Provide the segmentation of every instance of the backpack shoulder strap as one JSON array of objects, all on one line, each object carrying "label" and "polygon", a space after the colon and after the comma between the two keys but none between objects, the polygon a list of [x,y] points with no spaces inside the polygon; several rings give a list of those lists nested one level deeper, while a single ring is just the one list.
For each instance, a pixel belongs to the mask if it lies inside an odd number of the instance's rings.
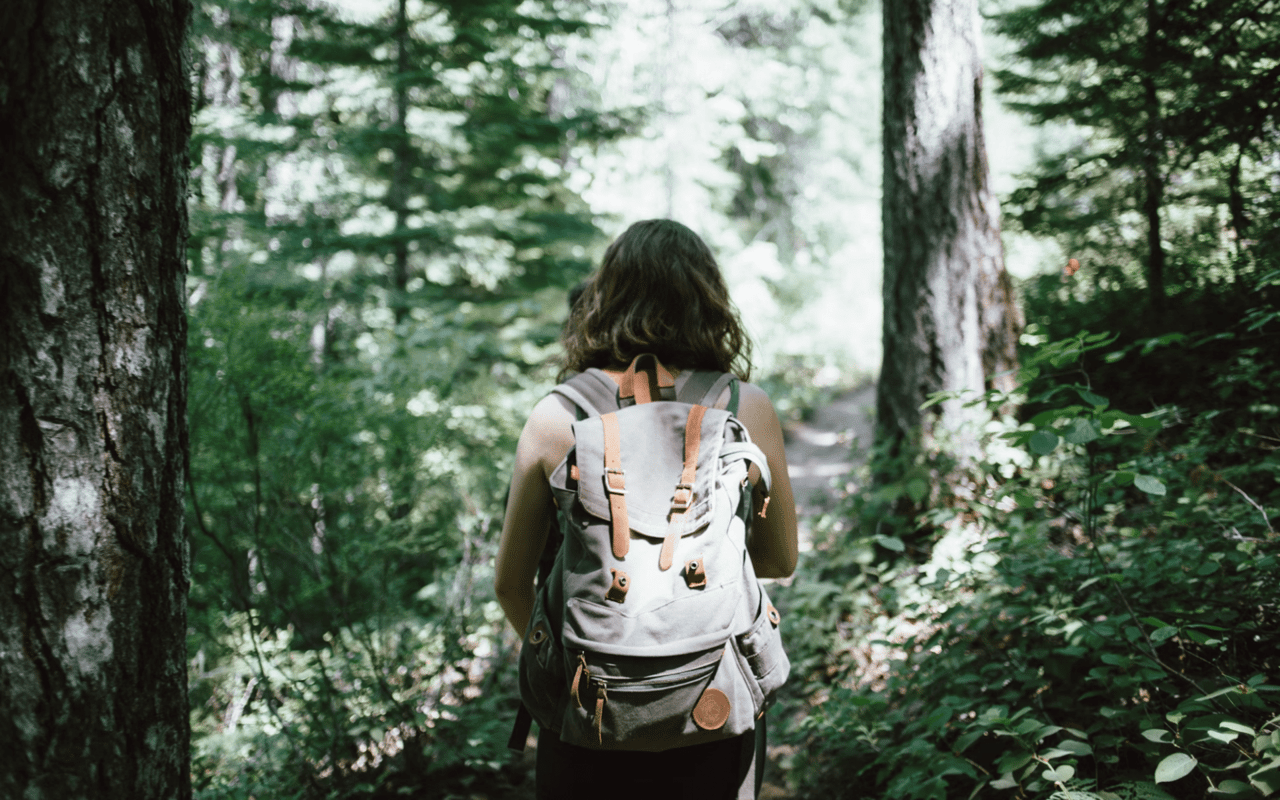
[{"label": "backpack shoulder strap", "polygon": [[552,392],[568,399],[588,417],[594,417],[618,409],[618,385],[601,370],[594,368],[590,368],[569,378],[565,382],[555,387]]},{"label": "backpack shoulder strap", "polygon": [[694,370],[680,383],[677,393],[677,401],[693,404],[703,404],[710,389],[721,377],[721,373],[703,370]]},{"label": "backpack shoulder strap", "polygon": [[691,374],[679,391],[678,399],[682,401],[712,407],[726,387],[730,387],[730,399],[727,411],[736,416],[738,409],[739,394],[738,389],[738,379],[733,374],[699,370]]}]

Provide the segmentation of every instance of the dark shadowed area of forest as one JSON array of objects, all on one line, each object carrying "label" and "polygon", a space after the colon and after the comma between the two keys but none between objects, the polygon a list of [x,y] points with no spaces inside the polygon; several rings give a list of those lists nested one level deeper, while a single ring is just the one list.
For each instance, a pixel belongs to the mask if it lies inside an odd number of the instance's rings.
[{"label": "dark shadowed area of forest", "polygon": [[[63,68],[101,77],[103,105],[184,114],[176,99],[134,100],[122,81],[165,59],[190,70],[187,268],[164,330],[139,322],[164,349],[168,416],[143,413],[152,390],[131,388],[132,437],[112,412],[41,412],[39,393],[94,373],[97,403],[142,369],[130,355],[41,372],[75,348],[5,344],[1,449],[20,468],[4,479],[0,531],[13,563],[0,612],[1,750],[39,755],[0,776],[0,790],[58,791],[33,777],[111,747],[69,744],[81,716],[112,736],[153,684],[178,685],[181,669],[124,669],[116,712],[53,713],[60,693],[100,694],[93,670],[166,648],[178,664],[182,598],[165,608],[174,641],[147,634],[161,593],[119,577],[133,558],[164,586],[185,586],[191,793],[202,800],[531,799],[532,755],[510,752],[520,643],[493,596],[493,564],[517,438],[530,408],[555,385],[570,290],[591,275],[609,241],[636,220],[671,216],[696,230],[716,253],[753,345],[751,380],[769,392],[795,447],[803,542],[796,575],[770,584],[793,670],[769,721],[768,798],[1154,800],[1280,796],[1280,1],[1266,0],[924,0],[790,0],[193,0],[181,59],[156,22],[112,27],[138,36],[116,65],[67,55]],[[82,341],[112,340],[111,325],[145,311],[132,251],[94,256],[80,284],[49,277],[79,233],[109,240],[126,221],[178,253],[181,181],[148,178],[146,125],[107,110],[93,124],[125,141],[112,161],[50,144],[51,166],[0,155],[4,183],[60,187],[0,191],[4,302],[31,312],[3,323],[6,342],[31,342],[81,295],[113,297]],[[156,501],[189,546],[154,558],[123,500],[103,513],[127,552],[60,532],[110,491],[55,477],[54,444],[104,440],[83,462],[144,494],[167,462],[173,501]],[[141,607],[134,650],[109,637],[122,618],[77,611],[88,595],[43,587],[78,574],[57,548],[103,557],[102,609],[122,590]],[[19,248],[20,218],[55,219],[60,188],[126,208]],[[25,66],[0,60],[0,123],[28,114]],[[71,6],[19,3],[6,30],[33,29]],[[140,722],[122,761],[136,765],[160,737]],[[126,475],[133,441],[154,444],[163,457]],[[959,76],[963,124],[943,109],[947,76]],[[165,746],[186,781],[182,737],[168,732]],[[907,264],[923,246],[943,273]],[[986,244],[955,244],[971,222]],[[137,200],[158,185],[175,201]],[[938,140],[961,160],[932,159]],[[53,604],[79,627],[54,626]],[[105,766],[85,786],[111,783]]]},{"label": "dark shadowed area of forest", "polygon": [[[505,749],[516,702],[514,640],[493,597],[491,566],[515,437],[530,406],[553,384],[567,290],[588,275],[608,239],[635,218],[672,215],[699,229],[717,251],[756,344],[756,376],[789,420],[802,421],[840,391],[871,381],[879,366],[879,6],[814,0],[779,3],[274,3],[198,2],[193,37],[196,124],[191,146],[189,527],[193,568],[189,629],[193,775],[198,798],[530,797],[528,764]],[[1056,3],[985,5],[987,143],[1001,205],[1006,257],[1024,319],[1016,371],[996,390],[930,399],[963,402],[971,426],[896,454],[844,439],[873,463],[832,479],[795,578],[775,588],[795,669],[783,703],[773,711],[771,788],[798,797],[971,798],[1144,798],[1269,795],[1280,789],[1280,533],[1280,272],[1277,9],[1264,1]]]}]

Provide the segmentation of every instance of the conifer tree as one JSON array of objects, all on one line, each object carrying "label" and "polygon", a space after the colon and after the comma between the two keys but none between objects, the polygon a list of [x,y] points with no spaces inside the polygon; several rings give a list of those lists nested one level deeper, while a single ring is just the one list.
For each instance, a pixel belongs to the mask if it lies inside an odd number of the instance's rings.
[{"label": "conifer tree", "polygon": [[[921,412],[921,407],[933,392],[981,392],[1015,365],[1019,314],[1003,262],[998,208],[990,183],[981,116],[982,69],[979,54],[977,5],[971,0],[912,0],[884,5],[884,188],[883,192],[884,286],[883,364],[877,390],[877,437],[886,461],[880,465],[886,479],[900,479],[920,451],[947,437],[971,437],[964,429],[970,414],[962,399],[952,399]],[[917,504],[926,496],[930,481],[922,477],[906,482]],[[972,440],[962,438],[950,445],[963,456]]]},{"label": "conifer tree", "polygon": [[997,29],[1018,44],[1014,54],[1021,65],[995,73],[1012,107],[1027,112],[1034,122],[1070,122],[1091,134],[1080,147],[1046,156],[1032,181],[1012,197],[1019,223],[1036,232],[1054,234],[1104,225],[1130,210],[1139,211],[1145,224],[1143,267],[1151,307],[1158,316],[1166,303],[1167,206],[1195,200],[1184,187],[1197,184],[1188,172],[1225,184],[1232,223],[1242,237],[1248,228],[1249,213],[1241,179],[1242,165],[1264,163],[1272,146],[1267,140],[1277,115],[1275,43],[1280,33],[1276,3],[1223,0],[1193,4],[1156,0],[1096,0],[1086,3],[1049,0],[997,15]]}]

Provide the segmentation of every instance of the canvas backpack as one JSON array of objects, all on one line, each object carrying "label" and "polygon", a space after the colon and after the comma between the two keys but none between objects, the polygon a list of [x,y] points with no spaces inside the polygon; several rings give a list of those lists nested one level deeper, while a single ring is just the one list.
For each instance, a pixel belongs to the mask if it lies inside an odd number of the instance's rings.
[{"label": "canvas backpack", "polygon": [[[790,672],[779,634],[779,616],[754,573],[747,547],[753,513],[764,514],[770,477],[766,459],[735,415],[739,389],[732,375],[696,371],[684,378],[678,397],[672,375],[651,354],[636,358],[618,383],[597,368],[578,374],[553,390],[578,408],[573,448],[550,478],[561,542],[549,573],[541,583],[518,663],[522,706],[543,728],[558,731],[561,741],[590,748],[657,751],[735,736],[752,730]],[[732,393],[728,411],[712,407],[727,387]],[[515,734],[512,743],[522,746],[523,735]]]}]

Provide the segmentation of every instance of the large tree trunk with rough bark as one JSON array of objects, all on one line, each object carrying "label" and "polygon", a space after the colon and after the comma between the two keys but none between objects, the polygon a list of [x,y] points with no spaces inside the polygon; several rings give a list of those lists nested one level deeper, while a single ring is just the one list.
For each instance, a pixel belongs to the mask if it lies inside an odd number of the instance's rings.
[{"label": "large tree trunk with rough bark", "polygon": [[186,153],[191,105],[182,57],[189,0],[4,0],[0,9],[0,460],[0,797],[48,800],[191,797],[185,644],[188,568],[183,523],[183,467],[187,449],[184,284]]},{"label": "large tree trunk with rough bark", "polygon": [[[890,455],[909,455],[963,429],[969,414],[959,399],[919,411],[929,394],[941,391],[982,391],[994,384],[1007,389],[1011,378],[1000,376],[1015,367],[1020,315],[1003,261],[997,202],[991,190],[982,128],[979,20],[976,0],[893,0],[883,4],[884,31],[883,186],[884,295],[883,360],[877,395],[878,434]],[[971,440],[960,439],[961,458]]]}]

